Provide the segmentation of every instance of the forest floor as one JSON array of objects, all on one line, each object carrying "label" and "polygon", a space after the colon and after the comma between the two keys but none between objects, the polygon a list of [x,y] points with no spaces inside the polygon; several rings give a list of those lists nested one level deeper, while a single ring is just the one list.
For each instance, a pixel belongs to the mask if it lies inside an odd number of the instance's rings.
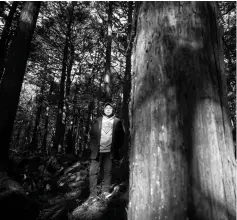
[{"label": "forest floor", "polygon": [[108,219],[119,220],[127,220],[128,190],[128,164],[114,164],[112,184],[109,197],[105,198],[105,196],[100,194],[101,186],[100,187],[101,178],[99,178],[98,187],[98,196],[94,198],[89,198],[89,192],[88,188],[89,184],[88,177],[89,161],[79,160],[75,155],[61,155],[46,157],[40,155],[28,157],[16,156],[11,157],[11,165],[9,175],[0,174],[0,215],[6,213],[7,219],[44,220],[104,220]]}]

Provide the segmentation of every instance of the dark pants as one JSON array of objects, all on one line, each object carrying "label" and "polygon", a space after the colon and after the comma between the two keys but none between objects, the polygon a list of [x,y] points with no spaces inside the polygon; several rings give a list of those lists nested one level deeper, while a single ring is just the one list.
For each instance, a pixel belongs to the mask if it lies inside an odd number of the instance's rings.
[{"label": "dark pants", "polygon": [[108,153],[101,153],[99,154],[99,158],[96,160],[91,160],[90,168],[89,172],[90,192],[90,196],[96,196],[97,194],[97,183],[99,171],[102,171],[102,192],[109,192],[110,187],[111,185],[112,161],[111,157],[111,153],[110,152]]}]

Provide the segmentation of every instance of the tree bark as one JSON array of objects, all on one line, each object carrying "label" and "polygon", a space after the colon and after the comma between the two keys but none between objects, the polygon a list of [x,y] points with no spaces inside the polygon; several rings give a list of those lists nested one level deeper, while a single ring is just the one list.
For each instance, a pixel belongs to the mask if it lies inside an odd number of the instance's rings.
[{"label": "tree bark", "polygon": [[33,153],[36,149],[38,144],[38,139],[37,134],[38,128],[40,121],[40,119],[42,111],[43,98],[41,94],[37,103],[36,116],[33,130],[32,139],[30,145],[30,149]]},{"label": "tree bark", "polygon": [[[11,46],[9,51],[9,55],[5,70],[4,76],[2,78],[0,86],[0,101],[1,105],[0,112],[0,145],[1,143],[0,152],[0,164],[7,164],[8,158],[9,149],[9,145],[12,133],[13,126],[18,104],[23,80],[25,72],[25,69],[29,52],[30,46],[38,15],[40,6],[40,2],[26,2],[22,10],[19,20],[19,24],[17,29],[16,34],[13,38]],[[1,172],[1,165],[0,170]]]},{"label": "tree bark", "polygon": [[[40,121],[42,111],[43,107],[44,98],[45,88],[46,79],[44,76],[42,83],[40,91],[40,95],[37,97],[36,104],[37,104],[36,115],[34,126],[32,138],[30,146],[30,150],[33,152],[35,151],[38,145],[38,133],[37,135],[38,128]],[[45,67],[46,71],[47,71],[47,66],[46,69]]]},{"label": "tree bark", "polygon": [[[124,148],[127,150],[130,134],[129,126],[130,128],[129,119],[129,104],[130,100],[131,82],[131,55],[132,51],[131,44],[132,39],[130,38],[132,33],[132,18],[133,6],[133,2],[128,2],[128,17],[127,24],[128,22],[127,35],[127,43],[126,48],[127,46],[126,55],[126,63],[124,79],[123,96],[123,104],[122,108],[123,114],[123,119],[125,131]],[[127,152],[124,152],[126,156],[127,154],[128,156]]]},{"label": "tree bark", "polygon": [[226,99],[226,91],[224,78],[222,48],[220,38],[219,27],[217,21],[217,5],[212,2],[143,2],[139,10],[138,17],[137,31],[132,72],[132,122],[130,166],[130,201],[128,219],[134,220],[158,219],[227,220],[236,218],[235,164],[230,124]]},{"label": "tree bark", "polygon": [[70,45],[70,60],[67,71],[67,75],[66,88],[66,99],[68,100],[69,98],[71,86],[71,74],[72,68],[74,61],[75,57],[74,59],[74,52],[75,50],[73,45]]},{"label": "tree bark", "polygon": [[[49,115],[49,111],[50,107],[49,106],[49,102],[45,109],[44,125],[44,131],[42,143],[42,151],[46,153],[47,151],[47,141],[48,131]],[[50,86],[47,96],[50,97],[52,95],[54,82],[55,75],[54,75],[52,80],[51,78]],[[49,148],[48,151],[49,153]]]},{"label": "tree bark", "polygon": [[[69,106],[70,93],[71,87],[71,82],[72,84],[71,77],[72,68],[74,61],[74,47],[71,43],[70,48],[70,59],[69,64],[67,69],[67,73],[66,88],[66,100],[65,104],[66,108],[65,116],[66,114],[65,123],[68,121],[69,112],[71,108],[71,106]],[[71,124],[68,125],[71,126]],[[71,123],[70,121],[69,123]],[[65,125],[66,127],[66,124]]]},{"label": "tree bark", "polygon": [[75,143],[73,133],[73,121],[69,122],[71,123],[69,126],[69,128],[67,132],[67,139],[66,137],[67,142],[66,151],[65,149],[66,154],[73,154],[75,153],[75,149],[74,147]]},{"label": "tree bark", "polygon": [[73,15],[72,17],[73,11],[73,3],[69,3],[71,4],[68,7],[68,14],[69,20],[68,20],[66,37],[65,41],[63,57],[62,68],[62,72],[60,84],[60,92],[58,106],[58,111],[56,123],[56,128],[54,140],[54,145],[53,147],[58,150],[59,145],[61,146],[63,145],[65,130],[66,109],[65,106],[65,88],[66,72],[67,68],[68,54],[69,40],[71,32],[71,26],[73,22]]},{"label": "tree bark", "polygon": [[24,123],[24,120],[23,120],[21,121],[20,121],[18,126],[17,129],[15,142],[15,146],[14,146],[16,150],[20,145],[21,136],[22,132],[22,126],[23,128],[22,124]]},{"label": "tree bark", "polygon": [[86,147],[87,145],[89,133],[91,121],[91,117],[93,113],[94,104],[94,100],[93,100],[89,102],[88,107],[88,113],[86,121],[85,133],[84,138],[84,146]]},{"label": "tree bark", "polygon": [[9,36],[9,32],[12,22],[13,18],[17,8],[18,4],[18,2],[13,2],[8,16],[4,27],[2,33],[0,41],[0,81],[1,79],[3,74],[4,68],[5,58],[6,54],[7,44]]},{"label": "tree bark", "polygon": [[48,131],[49,115],[49,107],[47,106],[45,110],[46,112],[45,111],[44,126],[44,131],[42,145],[41,150],[42,148],[42,152],[46,153],[47,152],[46,147],[47,149],[47,141]]},{"label": "tree bark", "polygon": [[105,94],[105,99],[107,100],[111,100],[111,84],[110,86],[111,80],[111,67],[110,69],[111,61],[111,55],[112,37],[112,3],[110,0],[108,3],[108,23],[107,40],[106,57],[105,75],[104,76]]},{"label": "tree bark", "polygon": [[[80,108],[78,106],[78,99],[79,85],[77,81],[76,83],[76,88],[73,95],[74,95],[73,100],[73,137],[75,137],[74,146],[74,154],[77,151],[79,139],[79,124],[80,112]],[[81,69],[82,69],[80,65],[79,67],[79,71],[78,75],[81,75]]]},{"label": "tree bark", "polygon": [[33,104],[31,100],[30,102],[29,100],[28,105],[31,105],[31,107],[30,107],[28,112],[29,116],[28,116],[26,121],[25,122],[25,128],[23,134],[23,140],[24,140],[22,145],[24,145],[25,149],[29,150],[28,148],[30,144],[30,141],[32,136],[32,132],[33,124],[32,120],[31,120],[33,116],[32,106]]}]

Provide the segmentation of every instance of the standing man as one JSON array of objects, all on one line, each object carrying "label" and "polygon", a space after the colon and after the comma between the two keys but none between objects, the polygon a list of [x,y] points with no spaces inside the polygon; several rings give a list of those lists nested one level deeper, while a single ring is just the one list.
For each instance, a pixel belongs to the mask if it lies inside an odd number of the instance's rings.
[{"label": "standing man", "polygon": [[91,161],[89,173],[90,191],[90,197],[93,197],[97,195],[97,183],[99,170],[102,169],[103,173],[102,186],[102,192],[105,197],[109,194],[109,190],[111,185],[112,167],[112,160],[120,160],[120,150],[123,146],[124,136],[124,131],[121,120],[114,116],[114,108],[112,103],[107,102],[104,106],[103,116],[95,120],[94,124],[92,125],[90,133],[91,143]]}]

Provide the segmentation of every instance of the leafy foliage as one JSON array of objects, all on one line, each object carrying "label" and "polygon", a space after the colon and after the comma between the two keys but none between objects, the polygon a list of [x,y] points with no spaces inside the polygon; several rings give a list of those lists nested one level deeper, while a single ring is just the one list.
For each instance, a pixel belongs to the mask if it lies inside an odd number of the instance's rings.
[{"label": "leafy foliage", "polygon": [[220,21],[223,27],[224,32],[223,35],[223,40],[224,56],[225,72],[227,83],[227,87],[228,95],[227,95],[230,112],[233,129],[236,131],[236,2],[232,1],[234,2],[219,2],[221,13],[221,17]]}]

